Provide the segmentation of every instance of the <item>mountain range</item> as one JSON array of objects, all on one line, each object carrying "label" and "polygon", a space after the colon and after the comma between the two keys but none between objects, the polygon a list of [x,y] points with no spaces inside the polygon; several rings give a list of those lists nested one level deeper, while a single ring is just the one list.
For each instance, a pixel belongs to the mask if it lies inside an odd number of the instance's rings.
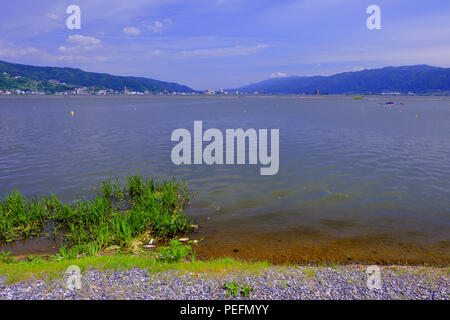
[{"label": "mountain range", "polygon": [[[290,94],[377,94],[387,92],[396,92],[405,93],[412,92],[421,94],[432,93],[450,93],[450,68],[443,68],[424,65],[416,65],[412,66],[388,67],[377,69],[369,69],[360,71],[339,73],[331,76],[297,76],[273,78],[238,88],[225,90],[233,92],[237,90],[242,93]],[[0,60],[0,91],[9,90],[36,91],[50,93],[69,91],[81,87],[87,87],[94,91],[107,90],[123,92],[125,88],[129,91],[156,93],[167,91],[189,93],[198,92],[186,86],[171,82],[162,81],[149,78],[128,76],[117,76],[105,73],[86,72],[80,69],[61,67],[44,67],[10,63]]]},{"label": "mountain range", "polygon": [[270,79],[231,90],[236,90],[248,93],[259,92],[275,94],[315,94],[317,89],[320,94],[374,94],[386,92],[398,92],[405,93],[412,92],[417,93],[450,92],[450,68],[443,68],[424,65],[415,65],[413,66],[389,67],[378,69],[371,69],[353,72],[346,72],[328,76],[317,76],[303,77],[299,76],[275,78]]},{"label": "mountain range", "polygon": [[51,93],[68,90],[78,87],[94,87],[97,89],[108,89],[116,91],[122,91],[126,88],[130,91],[143,92],[147,91],[152,93],[165,91],[174,92],[194,92],[194,90],[186,86],[171,82],[166,82],[148,78],[127,76],[116,76],[105,73],[100,73],[86,72],[80,69],[72,68],[50,67],[43,67],[9,63],[4,61],[0,61],[0,90],[10,90],[17,89],[27,91],[45,91]]}]

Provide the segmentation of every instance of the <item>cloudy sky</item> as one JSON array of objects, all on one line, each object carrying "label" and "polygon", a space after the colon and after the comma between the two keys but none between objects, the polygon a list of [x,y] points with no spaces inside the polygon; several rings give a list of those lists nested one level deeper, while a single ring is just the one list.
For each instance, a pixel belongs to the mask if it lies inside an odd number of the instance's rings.
[{"label": "cloudy sky", "polygon": [[[37,65],[78,67],[86,71],[105,72],[118,75],[142,76],[184,84],[196,89],[232,88],[273,77],[297,75],[327,75],[339,72],[394,65],[428,64],[450,68],[450,0],[444,0],[245,0],[38,0],[4,1],[0,2],[0,60],[11,62]],[[67,7],[74,4],[81,8],[81,30],[70,30],[66,27]],[[381,9],[381,30],[369,30],[366,25],[368,5],[377,4]]]}]

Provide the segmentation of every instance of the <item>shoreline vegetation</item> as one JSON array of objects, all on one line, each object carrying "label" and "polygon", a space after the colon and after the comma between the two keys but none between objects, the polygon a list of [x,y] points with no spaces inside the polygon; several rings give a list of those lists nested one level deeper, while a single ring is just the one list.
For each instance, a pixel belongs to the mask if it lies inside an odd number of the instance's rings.
[{"label": "shoreline vegetation", "polygon": [[[158,182],[151,179],[145,179],[139,175],[126,177],[126,184],[122,187],[118,180],[109,179],[102,182],[95,196],[90,199],[76,200],[69,204],[62,203],[56,196],[28,198],[15,189],[0,201],[0,241],[7,242],[26,239],[38,236],[57,239],[59,243],[59,253],[49,259],[71,259],[111,252],[138,253],[146,247],[153,248],[153,243],[171,240],[171,248],[175,250],[186,250],[190,247],[178,242],[175,238],[178,234],[183,234],[196,228],[184,214],[184,209],[190,200],[185,183],[180,183],[175,179]],[[4,260],[10,255],[3,252],[0,257]],[[44,229],[52,231],[44,234]]]}]

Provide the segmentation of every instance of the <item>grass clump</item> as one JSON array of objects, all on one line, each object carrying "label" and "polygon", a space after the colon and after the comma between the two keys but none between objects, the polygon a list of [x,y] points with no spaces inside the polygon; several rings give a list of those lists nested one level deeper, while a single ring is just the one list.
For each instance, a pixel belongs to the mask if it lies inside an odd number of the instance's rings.
[{"label": "grass clump", "polygon": [[241,295],[244,297],[248,297],[253,290],[254,292],[254,288],[252,287],[250,287],[246,284],[244,284],[242,289],[241,291]]},{"label": "grass clump", "polygon": [[192,252],[192,248],[191,247],[187,245],[183,245],[181,242],[176,239],[172,239],[170,242],[170,246],[164,247],[158,247],[158,251],[160,255],[160,257],[170,263],[179,262],[184,259],[186,258],[187,254]]},{"label": "grass clump", "polygon": [[27,200],[19,191],[15,190],[13,192],[8,194],[6,198],[0,201],[0,240],[6,241],[10,241],[39,234],[39,233],[45,224],[49,215],[49,211],[46,205],[48,200],[46,198]]},{"label": "grass clump", "polygon": [[310,278],[314,278],[316,275],[316,270],[312,268],[306,268],[308,269],[304,269],[303,272],[306,276]]},{"label": "grass clump", "polygon": [[236,298],[238,295],[239,289],[239,285],[236,281],[236,280],[231,281],[233,282],[226,282],[224,285],[225,290],[226,288],[227,293],[227,297],[232,296]]},{"label": "grass clump", "polygon": [[250,287],[246,284],[241,285],[237,283],[235,279],[231,282],[227,282],[223,285],[226,291],[226,295],[227,297],[232,296],[235,298],[237,297],[239,293],[240,293],[242,297],[248,297],[253,290],[254,292],[254,287]]},{"label": "grass clump", "polygon": [[151,238],[171,238],[178,234],[190,230],[191,226],[190,222],[184,214],[184,207],[190,202],[185,186],[174,179],[156,182],[152,179],[145,179],[139,175],[127,177],[124,188],[117,179],[103,181],[96,195],[91,199],[77,200],[69,204],[65,204],[59,201],[56,196],[31,200],[27,199],[16,190],[0,203],[0,239],[12,241],[41,233],[44,226],[48,224],[53,226],[55,234],[59,233],[63,235],[60,252],[63,258],[74,259],[81,255],[94,256],[109,246],[118,246],[123,249],[130,248],[137,239],[144,241]]},{"label": "grass clump", "polygon": [[0,251],[0,263],[6,264],[10,264],[15,262],[15,260],[12,256],[12,253],[8,251],[9,252],[6,252]]}]

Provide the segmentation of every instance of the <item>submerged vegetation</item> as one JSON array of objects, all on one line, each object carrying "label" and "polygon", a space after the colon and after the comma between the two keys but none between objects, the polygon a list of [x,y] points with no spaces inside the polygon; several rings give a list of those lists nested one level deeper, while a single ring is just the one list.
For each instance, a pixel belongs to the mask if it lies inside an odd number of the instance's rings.
[{"label": "submerged vegetation", "polygon": [[[19,191],[15,190],[0,202],[0,241],[11,241],[41,234],[45,226],[52,226],[54,234],[63,234],[60,246],[60,256],[73,259],[83,255],[94,256],[103,250],[112,247],[118,250],[132,250],[138,245],[155,238],[160,239],[171,239],[179,233],[191,230],[190,220],[184,215],[184,208],[189,202],[189,196],[184,183],[180,183],[174,179],[157,182],[152,179],[145,179],[139,175],[127,177],[125,187],[120,185],[118,179],[103,181],[96,195],[91,199],[77,200],[69,204],[62,203],[56,196],[37,198],[30,200],[23,196]],[[179,250],[186,250],[180,246]]]}]

